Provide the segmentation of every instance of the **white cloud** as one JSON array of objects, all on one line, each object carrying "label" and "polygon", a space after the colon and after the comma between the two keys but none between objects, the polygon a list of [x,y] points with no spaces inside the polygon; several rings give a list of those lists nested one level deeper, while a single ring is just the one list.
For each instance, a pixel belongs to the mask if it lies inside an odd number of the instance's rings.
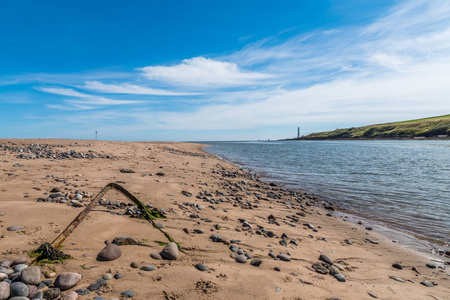
[{"label": "white cloud", "polygon": [[202,57],[194,57],[196,58],[186,59],[179,64],[174,66],[150,66],[138,69],[142,71],[147,78],[153,80],[161,81],[171,85],[179,85],[191,87],[229,87],[259,84],[275,76],[267,74],[242,70],[234,63],[210,59]]},{"label": "white cloud", "polygon": [[157,89],[125,83],[121,84],[108,84],[102,83],[98,81],[87,81],[84,86],[80,86],[80,88],[102,93],[127,94],[153,95],[170,96],[174,96],[193,95],[193,93],[186,93],[169,91],[161,89]]}]

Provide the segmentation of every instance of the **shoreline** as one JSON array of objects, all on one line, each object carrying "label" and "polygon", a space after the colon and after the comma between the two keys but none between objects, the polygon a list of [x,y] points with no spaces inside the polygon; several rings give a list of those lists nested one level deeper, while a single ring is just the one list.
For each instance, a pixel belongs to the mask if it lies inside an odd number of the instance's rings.
[{"label": "shoreline", "polygon": [[[59,264],[42,267],[41,272],[76,272],[82,275],[80,282],[71,290],[84,289],[106,274],[123,273],[123,279],[109,281],[109,285],[101,290],[105,299],[119,298],[122,292],[132,289],[135,293],[134,299],[227,299],[238,296],[248,299],[351,299],[372,299],[371,294],[383,299],[433,299],[444,299],[450,291],[449,284],[450,274],[448,265],[439,262],[434,270],[426,266],[430,260],[390,242],[376,233],[328,215],[325,211],[312,205],[313,199],[308,195],[265,182],[232,164],[202,150],[203,145],[190,143],[148,142],[123,142],[60,140],[39,140],[40,144],[64,145],[43,154],[53,158],[25,159],[16,158],[17,153],[0,150],[2,188],[0,192],[1,253],[0,260],[13,260],[36,248],[44,241],[52,241],[108,182],[118,182],[147,205],[164,210],[167,218],[157,220],[160,225],[184,250],[176,260],[156,260],[148,254],[161,251],[163,247],[157,241],[165,241],[165,237],[144,220],[123,215],[128,206],[123,206],[124,199],[122,195],[112,192],[106,194],[104,204],[97,206],[64,243],[63,251],[76,259]],[[116,260],[104,262],[94,259],[107,241],[125,234],[141,242],[145,246],[133,245],[121,246],[122,256]],[[59,188],[66,194],[60,201],[46,201],[54,188]],[[32,144],[37,140],[10,140],[0,139],[0,143]],[[59,202],[73,196],[77,190],[87,196],[78,201]],[[131,267],[132,262],[140,266],[153,265],[153,271],[145,271]],[[328,274],[328,269],[344,276],[345,283]],[[235,250],[248,256],[243,262],[238,262]],[[332,259],[334,263],[328,264],[319,259],[322,254]],[[94,292],[85,296],[79,295],[77,299],[91,299],[98,295]],[[56,155],[55,149],[68,152],[69,158]],[[25,226],[20,231],[6,231],[9,226]],[[326,273],[319,273],[313,268],[319,265],[326,268]],[[203,272],[196,268],[197,263],[206,266],[208,270]],[[427,281],[435,283],[430,288],[419,283]],[[402,264],[403,270],[391,267],[395,263]],[[410,269],[417,265],[420,275]],[[252,264],[253,260],[260,261],[258,266]],[[90,153],[98,158],[86,157]]]},{"label": "shoreline", "polygon": [[[327,204],[318,207],[326,211],[322,206],[332,205],[335,213],[337,213],[340,219],[346,221],[348,220],[356,226],[369,227],[378,227],[378,233],[383,236],[388,240],[396,240],[400,246],[413,250],[418,254],[430,258],[450,261],[450,248],[445,242],[431,239],[424,236],[420,236],[406,230],[389,226],[391,224],[385,220],[377,220],[363,214],[356,214],[355,212],[344,210],[335,199],[329,199],[319,194],[311,193],[308,191],[300,188],[294,187],[280,180],[275,181],[285,188],[308,193],[316,197]],[[206,145],[201,149],[207,153],[211,154],[222,160],[235,165],[242,169],[254,174],[259,178],[268,182],[275,180],[266,173],[261,173],[254,171],[250,168],[242,163],[229,160],[226,158],[209,152],[204,148],[213,146],[211,145]],[[364,219],[364,226],[357,223]],[[402,246],[402,242],[407,244],[403,245]]]}]

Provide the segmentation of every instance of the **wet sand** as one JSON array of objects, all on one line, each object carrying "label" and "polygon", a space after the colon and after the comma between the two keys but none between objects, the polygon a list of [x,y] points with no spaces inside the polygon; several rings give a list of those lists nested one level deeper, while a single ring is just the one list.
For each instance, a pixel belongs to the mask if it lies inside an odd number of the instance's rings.
[{"label": "wet sand", "polygon": [[[0,226],[0,259],[13,260],[36,248],[45,241],[50,242],[83,210],[68,203],[38,202],[37,198],[47,198],[53,188],[60,188],[62,194],[74,195],[76,190],[95,196],[109,182],[119,183],[143,202],[165,210],[167,218],[156,221],[165,225],[164,229],[184,250],[177,260],[155,260],[148,255],[153,252],[160,252],[163,247],[154,241],[167,241],[164,235],[144,220],[116,214],[126,209],[111,209],[106,206],[97,206],[64,243],[62,251],[76,258],[60,264],[41,267],[42,272],[53,269],[58,273],[66,271],[81,273],[82,279],[72,290],[85,288],[107,273],[122,273],[124,278],[110,280],[109,285],[102,288],[104,299],[119,298],[122,292],[132,289],[135,293],[134,299],[226,299],[232,297],[247,299],[329,299],[335,297],[343,299],[373,299],[369,292],[381,299],[446,299],[450,293],[449,270],[444,258],[433,261],[386,239],[374,231],[366,230],[364,225],[355,225],[326,214],[334,214],[317,206],[314,197],[293,192],[261,181],[233,165],[204,152],[200,144],[176,143],[117,142],[71,140],[0,140],[0,144],[18,148],[32,144],[62,145],[51,149],[56,152],[94,153],[99,158],[60,158],[19,159],[15,153],[0,147],[0,160],[2,168],[0,175]],[[104,241],[127,235],[133,237],[145,245],[121,246],[122,256],[117,260],[106,262],[97,261],[96,256],[104,248]],[[321,253],[330,257],[346,278],[346,282],[340,282],[330,274],[319,274],[310,267],[318,262]],[[248,263],[237,263],[227,241],[240,240],[235,245],[253,258],[263,260],[259,268]],[[103,197],[110,202],[130,202],[121,194],[111,190]],[[139,266],[152,265],[157,269],[150,272],[130,267],[131,262],[137,262]],[[268,256],[271,249],[275,255],[288,254],[290,261],[277,260]],[[193,266],[199,262],[210,270],[202,273]],[[212,242],[210,235],[220,235],[226,242]],[[6,231],[9,226],[25,226],[20,231]],[[432,288],[419,283],[425,280],[438,284]],[[93,299],[97,294],[93,292],[77,299]],[[262,229],[275,233],[275,237],[265,237]],[[403,265],[402,271],[391,266],[395,262]],[[438,267],[434,270],[425,265],[431,262]],[[401,278],[406,282],[393,281],[390,276]],[[193,229],[204,229],[204,234],[194,233]],[[246,220],[252,228],[246,227],[239,218]],[[92,198],[84,197],[82,203],[87,204]],[[417,267],[421,274],[412,271],[413,265]],[[135,173],[122,173],[123,169],[131,170]],[[284,232],[286,247],[281,237]]]}]

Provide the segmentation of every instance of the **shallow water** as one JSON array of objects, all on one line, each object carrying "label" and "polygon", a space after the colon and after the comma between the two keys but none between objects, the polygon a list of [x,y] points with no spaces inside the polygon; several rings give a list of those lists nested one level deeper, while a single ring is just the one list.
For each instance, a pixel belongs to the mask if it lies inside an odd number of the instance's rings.
[{"label": "shallow water", "polygon": [[448,245],[450,241],[450,140],[400,140],[390,140],[388,141],[298,141],[202,142],[210,145],[205,150],[261,174],[267,179],[280,182],[291,188],[299,188],[320,195],[336,204],[342,209],[352,214],[380,222],[388,227],[408,232],[420,238],[430,240],[441,245]]}]

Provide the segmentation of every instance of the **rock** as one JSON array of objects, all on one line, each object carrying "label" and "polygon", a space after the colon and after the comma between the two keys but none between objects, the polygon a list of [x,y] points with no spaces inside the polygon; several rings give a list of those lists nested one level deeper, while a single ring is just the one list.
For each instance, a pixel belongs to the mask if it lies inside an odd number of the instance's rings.
[{"label": "rock", "polygon": [[436,269],[436,265],[432,263],[427,263],[426,266],[432,269]]},{"label": "rock", "polygon": [[412,269],[414,271],[418,274],[421,274],[417,267],[413,266]]},{"label": "rock", "polygon": [[156,260],[161,260],[162,258],[160,254],[158,253],[151,253],[150,256],[151,257]]},{"label": "rock", "polygon": [[399,263],[395,263],[391,266],[397,269],[402,270],[403,268]]},{"label": "rock", "polygon": [[23,226],[11,226],[7,228],[7,231],[15,231],[20,230],[26,228]]},{"label": "rock", "polygon": [[36,266],[32,266],[25,268],[21,273],[21,281],[26,284],[34,285],[38,285],[40,283],[41,279],[41,275],[40,268]]},{"label": "rock", "polygon": [[9,278],[7,277],[9,276],[4,273],[0,273],[0,282],[6,279],[7,278]]},{"label": "rock", "polygon": [[427,287],[434,287],[434,285],[430,282],[425,280],[425,281],[420,282],[421,284]]},{"label": "rock", "polygon": [[333,262],[331,258],[324,254],[322,254],[319,256],[319,260],[321,260],[330,265],[333,265]]},{"label": "rock", "polygon": [[29,267],[27,266],[29,265],[23,264],[17,264],[19,265],[15,265],[13,269],[15,273],[19,272],[19,273],[23,270]]},{"label": "rock", "polygon": [[32,300],[42,300],[43,298],[43,293],[42,291],[38,291],[33,297]]},{"label": "rock", "polygon": [[19,264],[25,264],[27,262],[27,258],[25,257],[22,257],[18,258],[11,263],[11,267],[12,267]]},{"label": "rock", "polygon": [[106,240],[105,243],[106,245],[97,256],[97,260],[100,261],[111,261],[117,259],[121,256],[121,252],[120,248],[116,245],[111,243],[110,241]]},{"label": "rock", "polygon": [[14,270],[12,269],[0,267],[0,273],[2,273],[8,275],[8,276],[14,273]]},{"label": "rock", "polygon": [[329,273],[330,275],[335,276],[337,274],[339,274],[339,270],[334,266],[330,266],[329,269]]},{"label": "rock", "polygon": [[0,300],[5,300],[9,298],[10,294],[10,284],[6,283],[8,282],[0,282]]},{"label": "rock", "polygon": [[142,266],[140,269],[140,270],[147,271],[154,271],[155,269],[155,267],[150,265],[144,265],[146,266]]},{"label": "rock", "polygon": [[178,258],[179,254],[179,252],[177,244],[174,242],[169,242],[163,249],[160,254],[162,258],[169,260],[175,260]]},{"label": "rock", "polygon": [[73,291],[70,291],[66,293],[61,295],[61,296],[60,300],[76,300],[78,295],[77,294],[77,293]]},{"label": "rock", "polygon": [[256,267],[258,267],[262,264],[262,260],[260,259],[254,258],[256,259],[252,259],[250,263],[252,265]]},{"label": "rock", "polygon": [[209,238],[213,241],[211,242],[222,242],[223,240],[223,238],[222,237],[217,235],[214,235]]},{"label": "rock", "polygon": [[48,300],[55,299],[61,294],[61,290],[58,288],[49,288],[49,289],[44,291],[43,294],[44,298]]},{"label": "rock", "polygon": [[10,286],[10,296],[14,297],[17,296],[21,296],[25,297],[28,296],[29,292],[29,288],[28,287],[25,283],[19,282],[13,282]]},{"label": "rock", "polygon": [[110,280],[114,277],[110,274],[105,274],[101,277],[105,280]]},{"label": "rock", "polygon": [[207,271],[210,269],[204,265],[200,263],[197,263],[195,266],[195,268],[199,270],[200,271],[205,272],[203,271]]},{"label": "rock", "polygon": [[133,261],[130,265],[132,268],[139,268],[140,266],[138,262]]},{"label": "rock", "polygon": [[119,279],[123,278],[123,275],[120,273],[116,273],[114,276],[115,279]]},{"label": "rock", "polygon": [[235,257],[235,261],[239,263],[247,263],[247,259],[245,255],[238,255]]},{"label": "rock", "polygon": [[130,290],[128,290],[126,291],[121,293],[121,296],[128,298],[132,298],[134,295],[134,291]]},{"label": "rock", "polygon": [[340,274],[335,274],[334,277],[340,282],[346,282],[346,279],[344,275]]},{"label": "rock", "polygon": [[204,230],[202,229],[194,229],[193,231],[198,234],[203,234],[204,232]]},{"label": "rock", "polygon": [[287,261],[285,262],[291,261],[291,259],[288,255],[284,254],[281,254],[277,255],[277,258],[283,261]]},{"label": "rock", "polygon": [[66,290],[71,288],[75,286],[81,278],[81,274],[72,272],[62,272],[56,279],[54,283],[55,286],[62,290]]},{"label": "rock", "polygon": [[166,225],[160,222],[156,222],[155,225],[159,228],[165,228],[166,226]]},{"label": "rock", "polygon": [[114,244],[118,246],[127,245],[137,245],[140,243],[135,238],[127,236],[119,236],[121,237],[117,237],[111,242]]},{"label": "rock", "polygon": [[372,297],[373,298],[377,298],[379,297],[374,294],[370,292],[368,292],[368,295]]},{"label": "rock", "polygon": [[390,279],[400,282],[404,283],[406,281],[404,279],[394,276],[389,276]]},{"label": "rock", "polygon": [[315,263],[317,264],[313,264],[312,267],[317,273],[324,274],[328,274],[328,269],[323,265],[319,263]]}]

